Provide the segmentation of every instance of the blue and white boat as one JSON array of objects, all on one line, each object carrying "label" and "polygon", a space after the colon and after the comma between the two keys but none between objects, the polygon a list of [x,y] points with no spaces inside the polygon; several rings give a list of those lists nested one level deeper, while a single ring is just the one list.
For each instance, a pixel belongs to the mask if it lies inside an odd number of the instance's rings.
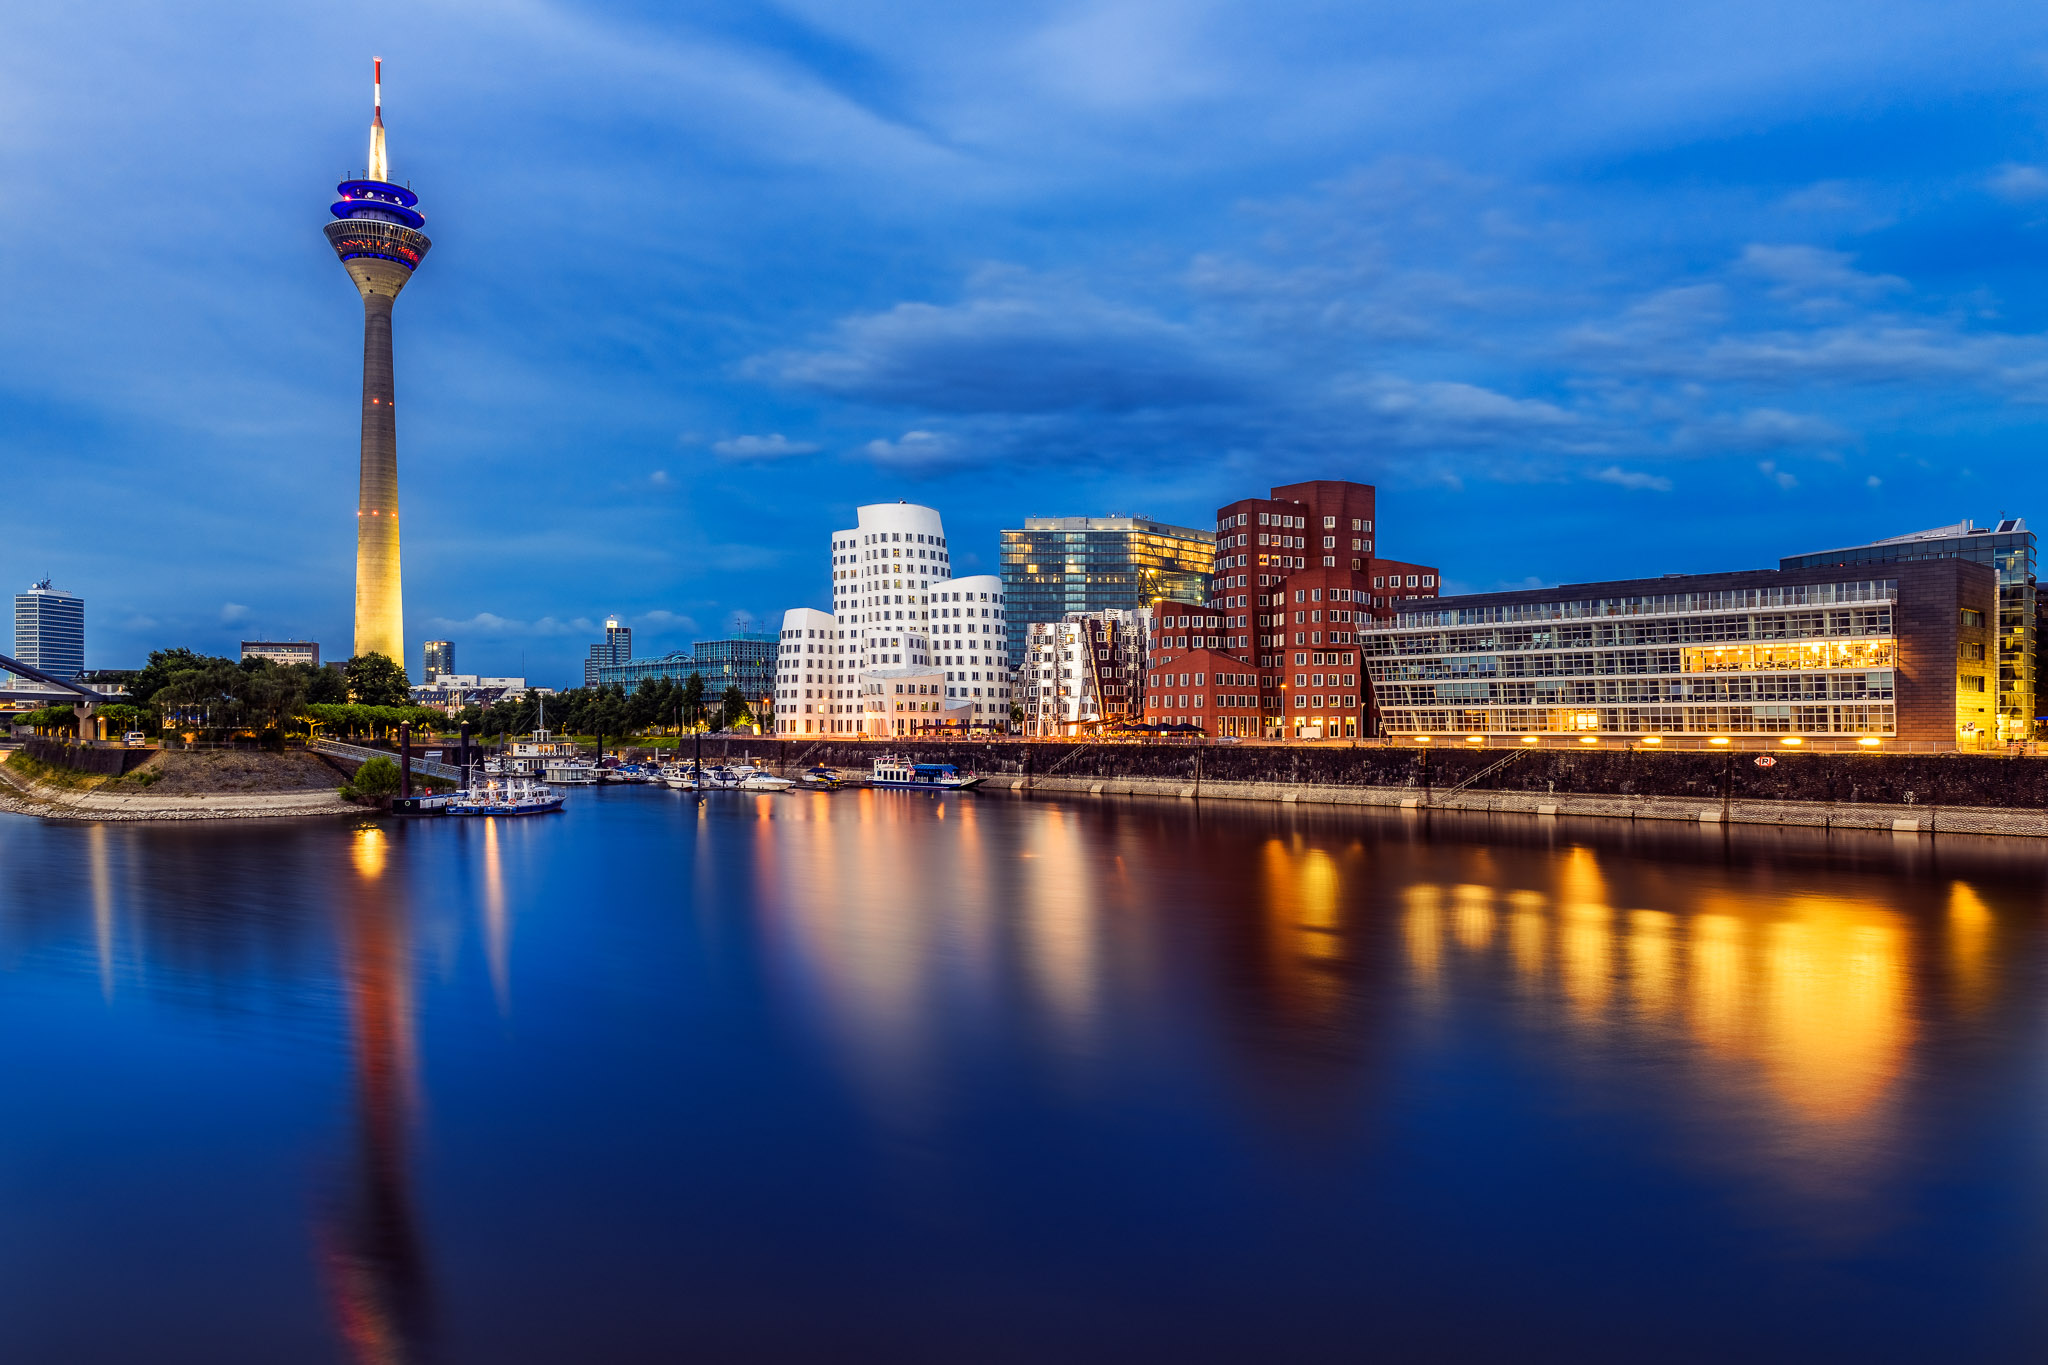
[{"label": "blue and white boat", "polygon": [[450,796],[444,808],[446,814],[454,816],[504,816],[527,815],[559,811],[563,806],[563,797],[546,784],[515,777],[488,781],[483,786],[455,793]]},{"label": "blue and white boat", "polygon": [[922,763],[890,756],[877,759],[872,768],[870,786],[937,791],[970,789],[983,780],[979,775],[962,774],[955,765],[948,763]]}]

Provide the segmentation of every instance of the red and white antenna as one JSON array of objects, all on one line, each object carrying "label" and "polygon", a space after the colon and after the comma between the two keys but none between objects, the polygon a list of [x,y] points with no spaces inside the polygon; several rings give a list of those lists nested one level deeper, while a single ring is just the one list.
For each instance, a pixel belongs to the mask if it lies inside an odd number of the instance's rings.
[{"label": "red and white antenna", "polygon": [[366,178],[373,181],[389,181],[389,173],[384,128],[381,118],[381,57],[373,57],[373,117],[368,164]]}]

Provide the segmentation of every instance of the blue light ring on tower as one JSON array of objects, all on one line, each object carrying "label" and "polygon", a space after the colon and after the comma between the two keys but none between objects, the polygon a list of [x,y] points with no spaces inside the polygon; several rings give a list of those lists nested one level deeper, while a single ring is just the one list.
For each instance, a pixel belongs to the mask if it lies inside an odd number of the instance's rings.
[{"label": "blue light ring on tower", "polygon": [[405,187],[374,180],[351,180],[342,182],[335,187],[342,198],[331,206],[331,212],[336,219],[369,218],[398,222],[415,229],[422,227],[426,219],[415,209],[419,196]]},{"label": "blue light ring on tower", "polygon": [[339,258],[345,261],[357,257],[371,257],[389,260],[414,270],[431,247],[431,240],[421,233],[410,228],[373,219],[348,219],[326,224],[324,231]]}]

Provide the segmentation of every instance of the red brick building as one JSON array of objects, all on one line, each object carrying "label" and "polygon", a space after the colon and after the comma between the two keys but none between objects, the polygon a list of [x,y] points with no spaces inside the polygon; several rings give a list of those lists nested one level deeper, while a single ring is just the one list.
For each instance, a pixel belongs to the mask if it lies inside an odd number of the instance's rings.
[{"label": "red brick building", "polygon": [[[1438,596],[1439,574],[1435,567],[1383,558],[1379,553],[1375,488],[1333,479],[1273,487],[1269,497],[1240,500],[1218,509],[1216,566],[1209,603],[1201,609],[1166,602],[1157,608],[1149,642],[1146,718],[1149,723],[1196,723],[1212,734],[1302,738],[1352,738],[1373,733],[1371,692],[1358,650],[1357,625],[1361,619],[1391,616],[1403,603]],[[1250,678],[1249,685],[1179,685],[1184,676]],[[1175,678],[1171,692],[1161,678]]]}]

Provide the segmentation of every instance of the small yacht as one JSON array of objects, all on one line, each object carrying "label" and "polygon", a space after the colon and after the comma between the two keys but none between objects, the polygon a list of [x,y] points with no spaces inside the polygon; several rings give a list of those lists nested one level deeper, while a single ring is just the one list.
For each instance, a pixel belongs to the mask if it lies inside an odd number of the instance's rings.
[{"label": "small yacht", "polygon": [[835,769],[823,766],[817,766],[806,771],[798,780],[798,784],[809,789],[822,790],[835,790],[849,785],[848,780]]},{"label": "small yacht", "polygon": [[451,794],[444,809],[448,815],[514,816],[560,811],[563,805],[562,795],[546,785],[521,776],[489,780],[481,786]]},{"label": "small yacht", "polygon": [[779,792],[791,789],[795,784],[793,780],[774,775],[763,769],[749,765],[736,770],[739,775],[739,786],[742,790]]},{"label": "small yacht", "polygon": [[970,789],[983,780],[980,776],[963,774],[953,763],[918,763],[911,760],[889,756],[875,760],[869,784],[879,787],[945,791]]},{"label": "small yacht", "polygon": [[599,780],[599,769],[595,763],[579,757],[550,757],[541,766],[541,776],[546,783],[554,785],[596,785]]},{"label": "small yacht", "polygon": [[704,788],[703,776],[699,769],[689,764],[675,764],[664,767],[661,771],[661,781],[671,789],[683,791],[698,791]]}]

